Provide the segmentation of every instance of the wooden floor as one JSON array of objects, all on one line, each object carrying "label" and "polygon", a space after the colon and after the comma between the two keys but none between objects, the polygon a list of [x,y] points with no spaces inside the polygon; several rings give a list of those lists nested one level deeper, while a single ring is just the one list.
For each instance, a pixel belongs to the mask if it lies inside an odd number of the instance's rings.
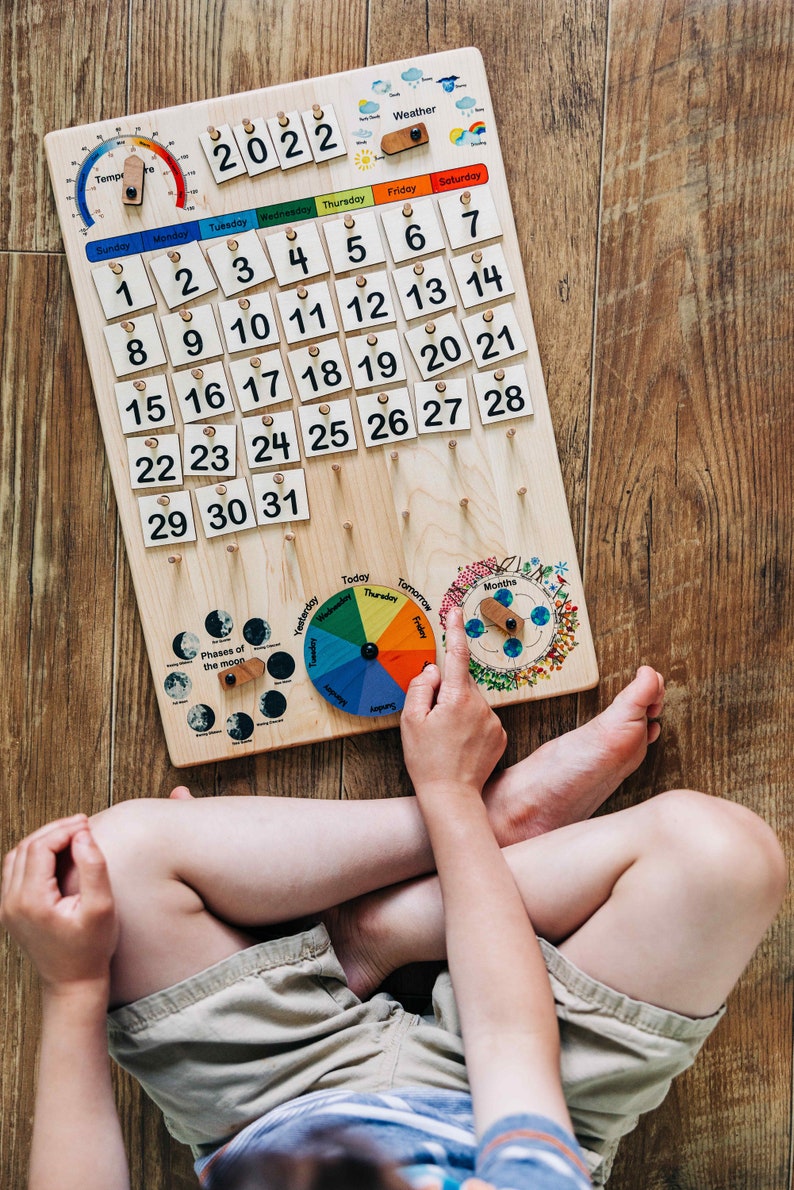
[{"label": "wooden floor", "polygon": [[[164,794],[172,782],[144,654],[43,153],[42,135],[53,128],[467,44],[481,47],[490,78],[602,675],[597,692],[505,713],[512,758],[588,718],[614,695],[641,660],[651,660],[668,678],[663,740],[614,801],[627,806],[667,787],[695,786],[758,810],[791,843],[792,600],[794,232],[794,8],[789,0],[239,0],[76,0],[66,5],[4,0],[0,28],[0,309],[2,313],[2,637],[6,697],[2,722],[2,850],[47,819],[145,793]],[[695,1067],[624,1145],[611,1184],[617,1190],[777,1190],[792,1186],[792,911],[788,904],[732,998],[729,1013]],[[183,772],[197,793],[263,792],[335,798],[406,792],[395,732]],[[37,999],[31,971],[10,947],[3,953],[0,1178],[7,1190],[23,1186],[34,1087]],[[155,1110],[122,1078],[118,1094],[136,1190],[195,1186],[187,1153],[170,1142]]]}]

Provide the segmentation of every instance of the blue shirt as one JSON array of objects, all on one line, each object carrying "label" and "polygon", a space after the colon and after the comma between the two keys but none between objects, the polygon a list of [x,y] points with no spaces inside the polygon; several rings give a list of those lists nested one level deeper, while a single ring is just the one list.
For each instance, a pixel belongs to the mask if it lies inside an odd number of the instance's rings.
[{"label": "blue shirt", "polygon": [[417,1088],[406,1088],[384,1093],[355,1094],[346,1090],[311,1093],[280,1107],[248,1126],[208,1157],[197,1160],[195,1168],[204,1190],[218,1190],[238,1160],[255,1154],[308,1152],[318,1134],[333,1134],[365,1142],[382,1155],[385,1162],[396,1164],[404,1178],[416,1190],[466,1190],[467,1178],[478,1177],[489,1190],[581,1190],[592,1186],[584,1159],[575,1137],[557,1124],[541,1115],[510,1115],[489,1128],[478,1145],[475,1137],[471,1098],[465,1093]]}]

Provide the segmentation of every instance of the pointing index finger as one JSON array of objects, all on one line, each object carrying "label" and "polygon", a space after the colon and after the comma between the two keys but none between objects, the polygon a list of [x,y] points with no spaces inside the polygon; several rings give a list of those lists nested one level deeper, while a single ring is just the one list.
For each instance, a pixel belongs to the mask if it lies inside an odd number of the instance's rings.
[{"label": "pointing index finger", "polygon": [[446,654],[444,674],[446,684],[458,687],[463,687],[468,685],[470,678],[469,666],[470,662],[470,656],[464,626],[462,609],[454,608],[448,613],[446,625]]}]

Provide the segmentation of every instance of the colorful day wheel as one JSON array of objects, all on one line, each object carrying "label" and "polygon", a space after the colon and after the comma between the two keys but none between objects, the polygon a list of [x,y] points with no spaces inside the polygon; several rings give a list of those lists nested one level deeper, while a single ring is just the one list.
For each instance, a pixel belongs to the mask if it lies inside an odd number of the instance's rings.
[{"label": "colorful day wheel", "polygon": [[400,592],[383,586],[358,585],[346,588],[330,597],[315,613],[307,629],[304,648],[304,660],[310,680],[325,700],[348,713],[364,717],[376,717],[392,714],[402,708],[409,683],[436,655],[433,632],[429,622],[416,603]]}]

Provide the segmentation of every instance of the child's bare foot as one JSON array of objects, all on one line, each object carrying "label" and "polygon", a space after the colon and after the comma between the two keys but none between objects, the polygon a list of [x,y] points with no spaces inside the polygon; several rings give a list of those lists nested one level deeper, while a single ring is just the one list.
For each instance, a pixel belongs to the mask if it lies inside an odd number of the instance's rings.
[{"label": "child's bare foot", "polygon": [[495,832],[502,846],[588,818],[643,761],[648,745],[660,735],[659,719],[664,701],[664,679],[651,666],[642,666],[633,681],[619,693],[609,707],[585,725],[548,742],[522,761],[498,773],[489,781],[484,793]]}]

